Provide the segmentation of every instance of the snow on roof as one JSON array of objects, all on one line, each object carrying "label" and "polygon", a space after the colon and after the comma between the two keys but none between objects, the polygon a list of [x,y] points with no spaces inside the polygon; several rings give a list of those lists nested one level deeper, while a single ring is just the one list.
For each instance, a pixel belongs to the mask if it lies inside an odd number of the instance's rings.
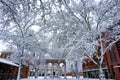
[{"label": "snow on roof", "polygon": [[[84,72],[91,71],[96,71],[100,69],[89,69],[87,70],[82,71]],[[105,68],[101,68],[104,70],[108,69],[106,66]]]},{"label": "snow on roof", "polygon": [[0,58],[0,63],[2,63],[14,66],[19,66],[17,64],[13,63],[13,62],[6,59]]},{"label": "snow on roof", "polygon": [[112,68],[119,68],[120,66],[118,65],[119,66],[115,66]]}]

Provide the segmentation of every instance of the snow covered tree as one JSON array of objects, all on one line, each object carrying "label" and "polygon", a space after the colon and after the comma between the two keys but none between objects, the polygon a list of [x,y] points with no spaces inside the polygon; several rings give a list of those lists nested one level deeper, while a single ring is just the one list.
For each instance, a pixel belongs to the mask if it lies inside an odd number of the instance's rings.
[{"label": "snow covered tree", "polygon": [[[20,0],[16,0],[18,1],[12,0],[7,1],[5,0],[0,0],[0,9],[1,13],[0,18],[0,39],[10,43],[10,44],[15,45],[16,50],[17,48],[17,53],[19,53],[20,61],[18,80],[19,80],[20,76],[20,67],[22,62],[25,58],[27,51],[31,53],[31,54],[35,53],[35,55],[39,55],[41,51],[43,56],[47,55],[44,53],[50,54],[48,55],[52,58],[63,59],[61,58],[72,60],[76,62],[75,67],[76,65],[76,72],[78,72],[77,65],[79,64],[77,64],[81,57],[85,56],[85,54],[89,55],[89,56],[91,60],[94,55],[97,56],[100,61],[100,65],[102,64],[103,60],[103,56],[106,51],[115,41],[119,40],[119,26],[115,27],[112,27],[112,33],[111,35],[116,38],[113,42],[108,45],[103,45],[104,42],[108,41],[107,36],[103,37],[103,33],[107,34],[106,28],[107,30],[110,27],[108,26],[119,20],[120,10],[120,5],[119,7],[120,1],[118,0],[102,0],[98,2],[95,2],[95,0],[77,0],[79,1],[73,0],[33,0],[35,1],[27,0],[22,1]],[[100,46],[100,49],[101,57],[94,53],[97,53],[97,45]],[[39,28],[38,32],[35,33],[35,32],[30,28],[38,26]],[[34,63],[32,62],[38,60],[34,55],[34,60],[30,62],[36,67],[36,66],[40,64]],[[104,76],[100,76],[101,80]],[[93,59],[92,61],[97,64]],[[117,35],[114,33],[118,33]],[[48,48],[50,49],[52,50],[48,50]]]},{"label": "snow covered tree", "polygon": [[[35,35],[35,33],[33,37],[33,34],[34,32],[32,32],[31,28],[33,25],[37,25],[38,23],[38,18],[36,18],[38,13],[43,11],[40,11],[40,4],[37,3],[37,0],[33,1],[27,1],[29,0],[23,1],[15,1],[11,0],[7,1],[0,0],[2,16],[1,23],[3,27],[7,26],[1,34],[1,39],[3,39],[3,40],[8,42],[13,45],[15,45],[19,54],[19,67],[17,80],[21,79],[20,78],[20,72],[21,66],[23,62],[24,58],[25,49],[31,48],[32,49],[33,48],[32,44],[37,41]],[[30,47],[32,46],[32,48]]]},{"label": "snow covered tree", "polygon": [[[89,52],[88,55],[93,55],[93,53],[98,52],[96,50],[97,45],[100,45],[101,49],[100,51],[101,55],[102,56],[99,56],[100,63],[99,67],[102,64],[103,60],[103,56],[108,48],[109,48],[110,45],[114,43],[115,42],[113,42],[107,46],[105,47],[103,43],[104,42],[105,44],[105,41],[104,41],[107,36],[106,35],[103,39],[102,35],[103,35],[102,33],[106,32],[106,29],[104,28],[108,27],[109,24],[118,19],[117,16],[118,18],[119,12],[119,6],[120,2],[117,0],[113,1],[111,0],[107,1],[109,0],[101,0],[99,3],[95,4],[95,3],[91,1],[93,0],[86,1],[88,0],[81,0],[77,2],[75,1],[70,0],[72,1],[70,2],[74,2],[74,5],[80,4],[82,5],[80,6],[81,5],[76,6],[78,7],[74,6],[71,7],[72,3],[68,5],[69,4],[66,4],[68,8],[68,10],[70,10],[74,16],[77,16],[77,19],[81,19],[79,21],[83,20],[82,21],[84,27],[87,27],[88,31],[88,32],[86,31],[84,35],[83,33],[83,37],[85,37],[89,39],[87,40],[90,40],[90,42],[84,44],[82,43],[86,47],[82,49],[85,50]],[[79,48],[80,46],[78,45],[81,45],[80,42],[86,42],[82,40],[86,40],[84,39],[86,38],[82,39],[82,37],[80,38],[79,38],[77,42],[73,48],[72,52],[77,49],[79,49],[81,51]],[[91,36],[89,32],[91,32],[92,33],[91,31],[94,30],[91,28],[94,28],[96,32],[97,33],[93,33],[94,34],[98,35],[97,36],[93,35]],[[102,70],[100,70],[100,79],[103,79],[104,78]],[[88,36],[84,36],[87,32]],[[98,43],[97,41],[97,37],[99,37],[98,39]],[[93,41],[91,42],[91,39],[93,38]],[[82,55],[84,53],[80,53],[82,57]],[[79,13],[77,13],[78,12],[79,10]],[[96,37],[94,38],[92,37]],[[76,9],[76,12],[75,11]]]}]

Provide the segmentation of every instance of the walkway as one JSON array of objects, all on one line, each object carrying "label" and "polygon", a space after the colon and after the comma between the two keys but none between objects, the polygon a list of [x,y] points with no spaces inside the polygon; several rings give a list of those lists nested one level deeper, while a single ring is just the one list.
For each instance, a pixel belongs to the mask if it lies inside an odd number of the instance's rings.
[{"label": "walkway", "polygon": [[75,79],[77,78],[67,77],[67,79],[61,78],[55,78],[53,79],[49,78],[45,79],[42,77],[38,77],[40,78],[35,78],[37,79],[33,78],[23,79],[20,80],[99,80],[97,79],[93,79],[83,78]]}]

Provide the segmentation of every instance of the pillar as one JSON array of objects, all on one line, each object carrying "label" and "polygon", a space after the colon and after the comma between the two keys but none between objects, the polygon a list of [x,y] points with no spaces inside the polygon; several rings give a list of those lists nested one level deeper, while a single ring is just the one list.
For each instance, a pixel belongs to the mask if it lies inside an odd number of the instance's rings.
[{"label": "pillar", "polygon": [[67,79],[66,74],[66,65],[64,63],[64,78]]},{"label": "pillar", "polygon": [[47,65],[45,65],[44,73],[45,73],[44,77],[46,80],[47,76]]},{"label": "pillar", "polygon": [[58,78],[60,78],[60,65],[58,63],[57,66]]},{"label": "pillar", "polygon": [[52,67],[51,71],[52,69],[51,74],[51,78],[55,78],[53,76],[54,67],[53,69],[54,65],[52,63]]}]

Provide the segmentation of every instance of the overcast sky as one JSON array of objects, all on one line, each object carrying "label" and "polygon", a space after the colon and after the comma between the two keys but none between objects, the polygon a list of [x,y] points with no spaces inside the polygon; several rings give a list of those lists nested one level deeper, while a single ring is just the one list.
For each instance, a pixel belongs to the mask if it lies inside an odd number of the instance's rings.
[{"label": "overcast sky", "polygon": [[6,50],[7,49],[5,45],[7,44],[4,44],[1,40],[0,42],[0,51]]}]

